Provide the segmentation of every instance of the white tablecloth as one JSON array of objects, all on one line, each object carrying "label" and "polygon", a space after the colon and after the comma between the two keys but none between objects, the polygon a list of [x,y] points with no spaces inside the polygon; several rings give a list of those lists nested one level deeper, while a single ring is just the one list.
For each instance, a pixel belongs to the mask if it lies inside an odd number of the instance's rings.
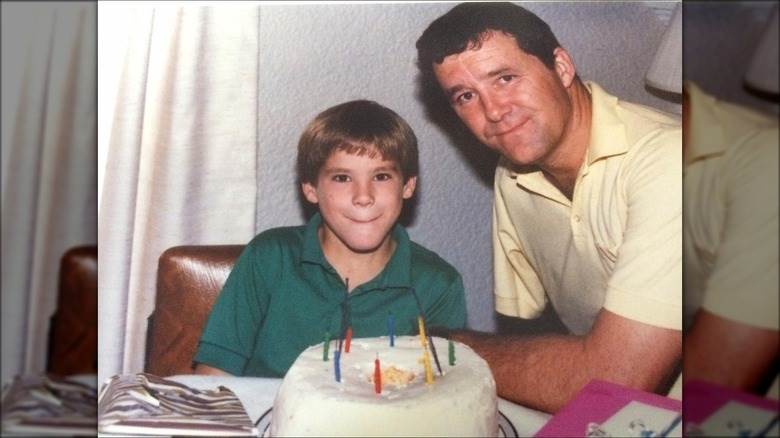
[{"label": "white tablecloth", "polygon": [[[277,390],[281,383],[282,379],[242,377],[206,376],[198,375],[180,375],[167,378],[199,389],[213,389],[221,385],[231,389],[242,402],[254,424],[266,411],[272,407]],[[531,436],[541,428],[549,419],[551,415],[521,406],[503,399],[499,399],[499,411],[505,415],[515,428],[519,436]]]}]

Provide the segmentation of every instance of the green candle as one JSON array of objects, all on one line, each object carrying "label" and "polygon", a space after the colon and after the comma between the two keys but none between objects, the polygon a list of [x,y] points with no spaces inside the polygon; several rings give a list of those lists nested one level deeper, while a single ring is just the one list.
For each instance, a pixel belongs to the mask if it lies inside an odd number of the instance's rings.
[{"label": "green candle", "polygon": [[328,353],[330,341],[330,336],[329,332],[326,332],[324,337],[323,350],[323,361],[328,361]]},{"label": "green candle", "polygon": [[450,339],[448,342],[449,363],[450,367],[455,365],[455,350],[453,341]]}]

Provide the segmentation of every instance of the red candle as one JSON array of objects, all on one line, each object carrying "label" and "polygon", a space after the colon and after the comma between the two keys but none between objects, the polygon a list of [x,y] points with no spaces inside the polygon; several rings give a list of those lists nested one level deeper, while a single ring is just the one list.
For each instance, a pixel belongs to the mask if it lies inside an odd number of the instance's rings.
[{"label": "red candle", "polygon": [[381,377],[380,362],[378,358],[378,356],[375,360],[374,379],[374,383],[375,391],[377,394],[381,394]]},{"label": "red candle", "polygon": [[350,326],[347,330],[346,334],[345,347],[345,352],[348,353],[350,352],[350,347],[352,334],[352,330]]}]

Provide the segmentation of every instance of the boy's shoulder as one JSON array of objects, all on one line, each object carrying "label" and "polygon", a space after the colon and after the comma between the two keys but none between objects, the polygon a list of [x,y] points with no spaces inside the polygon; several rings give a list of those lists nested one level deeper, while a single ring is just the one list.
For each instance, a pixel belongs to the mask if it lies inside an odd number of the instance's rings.
[{"label": "boy's shoulder", "polygon": [[254,252],[264,252],[269,250],[290,249],[301,248],[304,237],[305,225],[297,226],[286,226],[271,228],[263,231],[256,235],[247,245],[247,250]]},{"label": "boy's shoulder", "polygon": [[429,273],[437,272],[446,276],[454,278],[461,275],[457,269],[435,252],[427,248],[416,242],[410,240],[410,244],[411,266],[413,271]]}]

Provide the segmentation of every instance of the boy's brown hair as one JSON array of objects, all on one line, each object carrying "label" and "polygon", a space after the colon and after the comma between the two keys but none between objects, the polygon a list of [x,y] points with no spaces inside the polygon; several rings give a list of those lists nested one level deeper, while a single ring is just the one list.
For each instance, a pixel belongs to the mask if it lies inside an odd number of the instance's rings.
[{"label": "boy's brown hair", "polygon": [[372,157],[378,154],[385,160],[397,162],[405,184],[410,178],[418,176],[418,152],[416,136],[410,126],[395,112],[375,102],[367,100],[354,100],[334,106],[320,113],[305,127],[298,144],[297,167],[300,183],[316,184],[319,172],[334,150],[342,150],[350,154],[362,155],[367,154]]}]

